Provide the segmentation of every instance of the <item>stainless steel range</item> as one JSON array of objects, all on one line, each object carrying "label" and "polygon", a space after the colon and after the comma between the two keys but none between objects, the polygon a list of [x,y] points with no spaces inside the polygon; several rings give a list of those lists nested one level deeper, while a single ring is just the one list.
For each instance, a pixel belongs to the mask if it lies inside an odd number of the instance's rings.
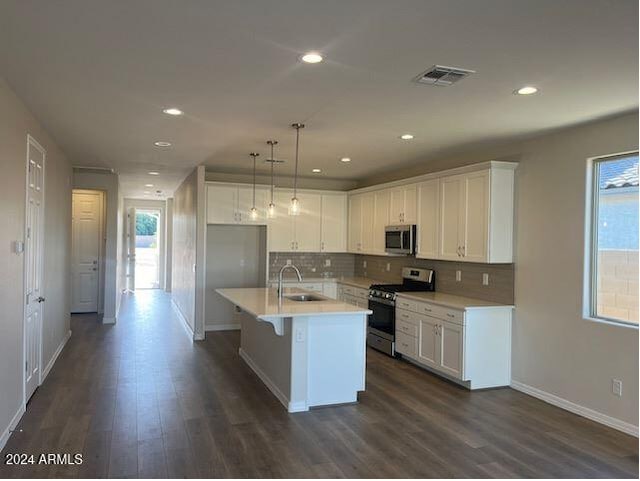
[{"label": "stainless steel range", "polygon": [[371,347],[392,356],[395,354],[394,344],[395,340],[395,314],[396,292],[435,291],[435,274],[434,270],[405,267],[402,271],[403,277],[403,284],[377,284],[370,287],[368,308],[374,312],[368,317],[368,325],[367,344]]}]

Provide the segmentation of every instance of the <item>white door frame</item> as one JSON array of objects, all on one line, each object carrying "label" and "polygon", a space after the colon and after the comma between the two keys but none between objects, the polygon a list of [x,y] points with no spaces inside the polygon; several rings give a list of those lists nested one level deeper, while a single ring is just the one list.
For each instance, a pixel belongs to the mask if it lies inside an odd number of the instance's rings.
[{"label": "white door frame", "polygon": [[105,268],[106,240],[106,214],[107,192],[103,190],[95,189],[72,189],[72,206],[73,204],[73,194],[98,194],[100,198],[99,238],[100,240],[98,260],[98,286],[97,311],[99,315],[104,313]]},{"label": "white door frame", "polygon": [[[124,209],[125,215],[130,215],[133,209],[142,211],[147,210],[156,210],[160,212],[160,216],[158,228],[159,242],[159,249],[160,255],[158,268],[159,270],[159,288],[164,290],[166,287],[166,269],[167,249],[166,200],[129,199],[124,199]],[[133,241],[135,247],[135,229],[133,239],[125,239],[125,241]],[[132,224],[135,226],[135,222]]]},{"label": "white door frame", "polygon": [[[26,240],[28,224],[29,174],[30,156],[29,157],[31,145],[41,153],[43,158],[42,173],[42,214],[40,217],[40,233],[38,249],[42,261],[39,266],[40,287],[44,290],[44,244],[43,239],[44,235],[45,189],[46,150],[29,134],[27,134],[25,171],[25,192],[24,235]],[[20,368],[22,373],[23,403],[23,409],[26,409],[27,399],[26,387],[27,343],[27,334],[26,330],[27,324],[26,320],[27,312],[26,294],[28,285],[27,276],[27,264],[28,254],[25,249],[23,257],[23,290],[22,294],[23,310],[23,350],[22,363]],[[43,317],[44,319],[45,306],[41,302],[41,307],[38,340],[38,386],[42,385]],[[28,245],[25,241],[24,246]]]}]

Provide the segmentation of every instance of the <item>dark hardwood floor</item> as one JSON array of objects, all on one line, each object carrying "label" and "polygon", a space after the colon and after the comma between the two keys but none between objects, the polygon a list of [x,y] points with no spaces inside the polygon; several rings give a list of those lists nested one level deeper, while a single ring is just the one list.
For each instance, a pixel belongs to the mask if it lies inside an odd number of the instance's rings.
[{"label": "dark hardwood floor", "polygon": [[638,477],[638,440],[508,388],[471,393],[408,364],[386,357],[374,351],[368,351],[367,387],[358,404],[313,410],[307,413],[289,414],[238,356],[239,332],[208,333],[206,341],[192,344],[178,322],[167,295],[159,291],[141,291],[125,300],[117,326],[101,326],[93,316],[72,316],[73,335],[44,384],[36,391],[18,428],[2,452],[3,461],[5,453],[84,453],[84,463],[79,466],[0,466],[0,477],[14,478],[37,477],[397,477]]}]

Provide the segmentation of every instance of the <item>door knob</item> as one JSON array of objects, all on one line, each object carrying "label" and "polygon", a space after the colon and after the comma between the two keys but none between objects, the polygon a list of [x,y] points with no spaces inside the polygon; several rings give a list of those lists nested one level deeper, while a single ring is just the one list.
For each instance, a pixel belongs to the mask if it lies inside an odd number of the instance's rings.
[{"label": "door knob", "polygon": [[44,302],[45,300],[45,298],[41,296],[37,298],[37,302],[40,303]]}]

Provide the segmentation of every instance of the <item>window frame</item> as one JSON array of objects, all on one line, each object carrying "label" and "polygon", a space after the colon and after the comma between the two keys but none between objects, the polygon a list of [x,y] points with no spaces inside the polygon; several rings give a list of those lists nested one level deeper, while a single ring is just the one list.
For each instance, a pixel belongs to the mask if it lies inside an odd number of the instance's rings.
[{"label": "window frame", "polygon": [[597,246],[598,229],[597,220],[597,212],[599,205],[599,172],[597,168],[599,163],[639,155],[639,150],[633,150],[587,158],[586,179],[585,238],[584,261],[583,315],[585,320],[638,330],[639,324],[619,319],[597,316],[597,259],[598,255]]}]

